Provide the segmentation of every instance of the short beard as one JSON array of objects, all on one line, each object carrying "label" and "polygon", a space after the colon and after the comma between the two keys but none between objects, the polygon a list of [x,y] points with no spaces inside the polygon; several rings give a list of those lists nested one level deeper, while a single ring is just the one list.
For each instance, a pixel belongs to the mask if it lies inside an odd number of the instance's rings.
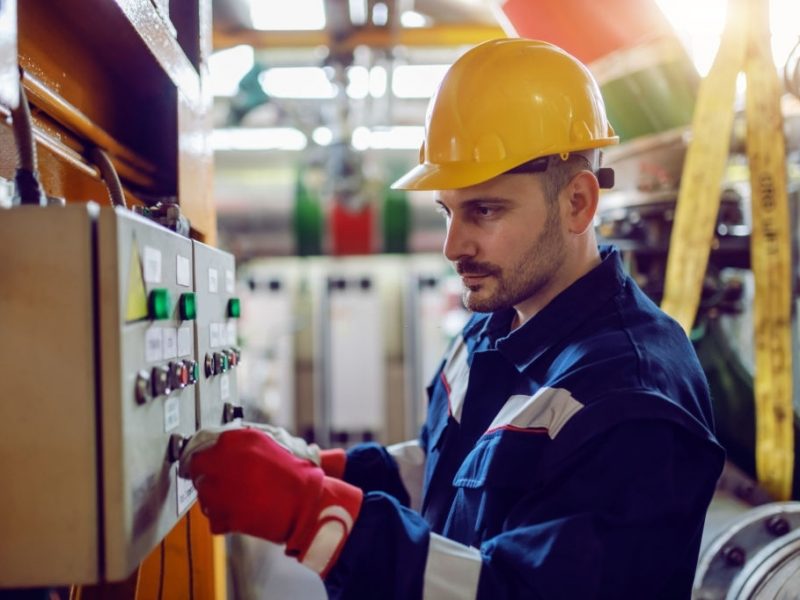
[{"label": "short beard", "polygon": [[560,231],[560,217],[557,203],[548,205],[548,214],[542,232],[518,262],[510,267],[505,274],[500,267],[487,263],[475,263],[468,261],[459,262],[456,266],[458,273],[481,273],[493,276],[497,283],[497,288],[493,295],[479,299],[472,294],[478,287],[473,290],[465,289],[462,298],[465,307],[474,312],[492,312],[513,307],[542,291],[550,284],[564,260],[565,243]]}]

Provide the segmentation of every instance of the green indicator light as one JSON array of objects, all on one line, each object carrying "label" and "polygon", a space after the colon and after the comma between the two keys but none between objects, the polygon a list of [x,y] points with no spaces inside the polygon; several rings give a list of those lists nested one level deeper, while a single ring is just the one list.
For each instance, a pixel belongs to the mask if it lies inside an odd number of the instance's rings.
[{"label": "green indicator light", "polygon": [[241,310],[240,301],[238,298],[230,298],[228,305],[228,316],[234,318],[239,318],[241,314]]},{"label": "green indicator light", "polygon": [[197,362],[193,362],[191,366],[191,376],[192,382],[196,382],[198,380],[199,376],[199,365]]},{"label": "green indicator light", "polygon": [[169,291],[165,288],[156,288],[150,292],[148,300],[148,306],[151,319],[157,320],[161,320],[169,318],[171,310]]},{"label": "green indicator light", "polygon": [[229,360],[227,354],[222,353],[224,354],[220,355],[222,356],[222,371],[224,372],[229,370]]},{"label": "green indicator light", "polygon": [[194,293],[190,292],[181,294],[179,301],[181,320],[194,320],[197,315],[196,297]]}]

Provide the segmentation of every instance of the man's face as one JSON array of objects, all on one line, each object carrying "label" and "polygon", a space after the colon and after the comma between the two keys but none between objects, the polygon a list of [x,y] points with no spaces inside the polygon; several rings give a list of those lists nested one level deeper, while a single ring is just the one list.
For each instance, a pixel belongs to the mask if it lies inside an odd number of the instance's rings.
[{"label": "man's face", "polygon": [[558,204],[550,204],[545,200],[538,175],[502,175],[482,184],[462,189],[441,191],[436,199],[447,219],[447,236],[443,253],[454,265],[464,284],[464,304],[468,309],[478,312],[489,312],[504,308],[531,305],[540,308],[538,299],[549,298],[549,292],[557,284],[558,272],[566,257],[565,235]]}]

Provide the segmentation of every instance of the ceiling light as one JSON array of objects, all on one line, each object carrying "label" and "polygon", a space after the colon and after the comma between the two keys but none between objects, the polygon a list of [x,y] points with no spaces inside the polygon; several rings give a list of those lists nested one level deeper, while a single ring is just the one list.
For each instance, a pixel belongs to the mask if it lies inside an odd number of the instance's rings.
[{"label": "ceiling light", "polygon": [[369,149],[389,149],[418,150],[422,144],[424,133],[424,127],[417,126],[376,127],[372,129],[363,126],[355,128],[352,134],[351,144],[354,149],[361,151]]},{"label": "ceiling light", "polygon": [[385,68],[381,66],[373,66],[369,72],[369,93],[374,98],[379,98],[385,95],[387,87],[387,72]]},{"label": "ceiling light", "polygon": [[395,96],[402,98],[428,98],[433,95],[448,69],[450,65],[401,65],[394,68],[392,79],[392,90]]},{"label": "ceiling light", "polygon": [[420,28],[429,26],[429,19],[425,16],[415,11],[408,10],[403,12],[401,15],[401,23],[403,27],[410,28]]},{"label": "ceiling light", "polygon": [[346,90],[348,97],[355,99],[363,99],[369,94],[369,79],[370,75],[366,67],[360,66],[354,66],[347,69],[348,84]]},{"label": "ceiling light", "polygon": [[327,127],[318,127],[312,131],[312,138],[314,142],[320,146],[328,146],[332,142],[333,136],[331,129]]},{"label": "ceiling light", "polygon": [[253,28],[261,30],[320,30],[325,28],[326,23],[324,5],[324,0],[292,0],[288,2],[281,0],[250,0],[250,11]]},{"label": "ceiling light", "polygon": [[366,0],[349,0],[349,14],[351,23],[356,26],[365,24],[367,20],[367,11],[368,9]]},{"label": "ceiling light", "polygon": [[332,98],[336,96],[336,90],[329,80],[324,70],[317,67],[281,67],[268,69],[259,75],[259,81],[265,93],[270,96],[278,98],[292,98],[321,99]]},{"label": "ceiling light", "polygon": [[254,66],[254,51],[251,45],[239,45],[231,48],[213,53],[209,59],[209,83],[214,96],[232,96],[236,94],[241,80]]},{"label": "ceiling light", "polygon": [[380,27],[385,26],[388,22],[389,15],[388,12],[388,8],[386,4],[382,2],[379,2],[374,4],[372,12],[372,22],[374,26]]},{"label": "ceiling light", "polygon": [[307,139],[301,131],[293,128],[233,128],[229,129],[214,129],[211,134],[211,146],[214,151],[247,151],[270,150],[281,150],[296,151],[303,150],[307,144]]}]

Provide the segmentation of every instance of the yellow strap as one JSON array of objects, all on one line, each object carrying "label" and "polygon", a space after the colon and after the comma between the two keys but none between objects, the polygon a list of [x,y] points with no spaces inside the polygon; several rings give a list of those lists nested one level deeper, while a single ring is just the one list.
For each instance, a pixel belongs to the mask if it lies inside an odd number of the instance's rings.
[{"label": "yellow strap", "polygon": [[752,214],[751,261],[756,283],[754,314],[756,350],[755,400],[756,406],[756,467],[759,481],[778,499],[790,499],[794,464],[794,444],[792,386],[791,307],[791,246],[782,117],[780,106],[781,89],[770,50],[767,0],[730,0],[728,18],[720,49],[708,77],[701,84],[692,125],[693,137],[688,147],[671,238],[662,308],[677,319],[687,333],[693,325],[699,303],[720,201],[720,186],[728,154],[733,115],[736,76],[744,69],[747,79],[747,144],[752,193]]},{"label": "yellow strap", "polygon": [[691,330],[698,309],[720,202],[720,186],[727,160],[734,113],[736,79],[744,61],[746,21],[746,7],[743,0],[730,0],[727,21],[720,47],[710,71],[700,84],[692,122],[692,137],[688,145],[671,236],[662,309],[678,321],[687,333]]},{"label": "yellow strap", "polygon": [[752,217],[751,262],[756,284],[754,310],[756,354],[755,381],[756,423],[756,466],[759,482],[779,500],[788,500],[791,496],[794,455],[792,387],[791,306],[791,240],[782,116],[780,107],[781,87],[771,54],[766,0],[753,0],[749,41],[745,65],[747,80],[746,118],[747,122],[747,149],[752,195]]}]

